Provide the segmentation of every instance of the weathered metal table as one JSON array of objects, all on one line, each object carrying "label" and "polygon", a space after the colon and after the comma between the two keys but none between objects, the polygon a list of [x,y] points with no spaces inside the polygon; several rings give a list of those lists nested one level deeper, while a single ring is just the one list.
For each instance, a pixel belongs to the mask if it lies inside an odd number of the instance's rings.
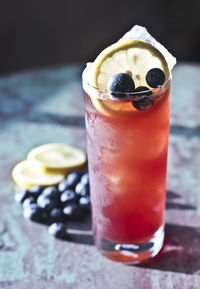
[{"label": "weathered metal table", "polygon": [[[144,266],[129,266],[113,262],[100,255],[92,244],[92,238],[86,235],[78,236],[70,241],[58,241],[48,234],[47,227],[24,219],[22,215],[22,208],[14,202],[14,195],[16,188],[11,178],[11,170],[16,163],[24,159],[29,150],[38,145],[51,142],[67,142],[85,150],[85,138],[83,101],[81,85],[81,66],[75,65],[30,71],[11,75],[0,78],[0,215],[0,225],[5,224],[5,232],[0,235],[0,289],[26,289],[30,288],[39,289],[85,288],[90,289],[128,289],[140,288],[144,289],[157,288],[169,289],[200,288],[200,115],[200,65],[180,64],[174,68],[172,92],[171,129],[168,168],[168,185],[166,219],[166,238],[163,250],[155,259]],[[75,224],[82,230],[87,230],[90,226],[90,220],[83,220],[82,224]]]}]

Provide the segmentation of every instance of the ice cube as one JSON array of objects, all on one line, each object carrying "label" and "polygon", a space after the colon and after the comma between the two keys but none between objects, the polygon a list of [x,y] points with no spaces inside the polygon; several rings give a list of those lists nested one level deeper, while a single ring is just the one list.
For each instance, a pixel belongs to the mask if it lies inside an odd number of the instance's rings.
[{"label": "ice cube", "polygon": [[160,43],[153,37],[149,34],[146,28],[138,25],[134,25],[132,29],[125,34],[119,41],[124,40],[133,39],[142,40],[148,42],[162,53],[166,60],[168,64],[169,69],[172,70],[173,67],[176,63],[176,58]]}]

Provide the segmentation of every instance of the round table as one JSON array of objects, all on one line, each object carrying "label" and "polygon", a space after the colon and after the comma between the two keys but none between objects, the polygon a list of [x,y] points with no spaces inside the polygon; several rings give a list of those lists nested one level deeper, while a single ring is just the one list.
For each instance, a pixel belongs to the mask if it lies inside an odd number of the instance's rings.
[{"label": "round table", "polygon": [[23,218],[22,207],[14,202],[14,195],[17,189],[11,177],[11,171],[16,163],[26,158],[27,153],[36,146],[52,142],[64,142],[86,150],[84,119],[83,98],[81,79],[82,65],[69,65],[44,69],[38,69],[11,74],[0,78],[0,200],[1,207],[0,224],[0,289],[28,289],[26,288],[49,289],[75,288],[80,289],[120,289],[145,289],[200,288],[200,161],[200,119],[199,115],[200,107],[200,65],[182,63],[174,67],[172,84],[171,122],[168,170],[166,212],[166,233],[165,244],[160,254],[146,265],[136,266],[129,266],[111,261],[100,255],[92,243],[92,236],[86,233],[91,229],[90,216],[73,226],[81,232],[76,236],[68,241],[57,240],[48,234],[47,226],[32,222]]}]

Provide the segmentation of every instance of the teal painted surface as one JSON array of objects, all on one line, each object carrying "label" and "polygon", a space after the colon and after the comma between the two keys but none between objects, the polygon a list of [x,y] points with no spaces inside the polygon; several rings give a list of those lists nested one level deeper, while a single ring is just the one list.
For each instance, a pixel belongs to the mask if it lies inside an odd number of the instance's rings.
[{"label": "teal painted surface", "polygon": [[55,246],[55,242],[54,238],[49,238],[49,234],[45,231],[46,232],[43,232],[38,243],[37,247],[33,248],[34,262],[36,273],[39,277],[44,272],[46,272],[46,276],[47,280],[51,277],[56,259],[58,254],[54,248]]},{"label": "teal painted surface", "polygon": [[[40,144],[52,142],[66,142],[85,150],[85,136],[83,103],[81,83],[81,67],[77,65],[24,72],[0,78],[0,207],[1,211],[0,222],[6,225],[6,231],[0,235],[0,240],[4,245],[0,250],[0,289],[26,289],[30,287],[40,289],[69,289],[74,288],[79,289],[114,289],[118,288],[129,289],[169,289],[174,288],[199,289],[200,279],[200,168],[200,137],[199,128],[200,92],[199,88],[200,76],[200,65],[181,64],[176,66],[173,76],[170,143],[168,167],[168,192],[166,216],[166,242],[162,252],[154,261],[139,267],[120,264],[112,262],[101,256],[90,242],[84,238],[72,241],[64,241],[56,240],[48,234],[46,226],[27,221],[22,217],[22,208],[13,202],[16,189],[10,174],[14,165],[25,158],[30,149]],[[88,229],[88,223],[83,221],[80,229]]]},{"label": "teal painted surface", "polygon": [[[4,217],[6,222],[6,227],[7,229],[1,238],[2,238],[4,245],[3,249],[0,252],[0,280],[5,282],[6,281],[22,281],[29,278],[29,272],[24,272],[24,260],[30,248],[30,243],[28,237],[24,233],[21,228],[19,224],[15,219],[15,214],[11,215],[10,212],[2,211]],[[12,209],[12,204],[11,207]]]}]

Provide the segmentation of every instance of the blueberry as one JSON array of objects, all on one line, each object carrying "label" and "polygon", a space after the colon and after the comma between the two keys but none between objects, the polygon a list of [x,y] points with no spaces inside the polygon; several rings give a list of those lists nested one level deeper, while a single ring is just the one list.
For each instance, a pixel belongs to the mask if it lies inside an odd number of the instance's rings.
[{"label": "blueberry", "polygon": [[89,184],[89,173],[87,172],[88,173],[84,173],[81,178],[80,182],[84,184],[84,185]]},{"label": "blueberry", "polygon": [[114,98],[120,98],[118,99],[124,98],[126,97],[126,93],[133,92],[135,87],[134,81],[130,75],[125,73],[118,73],[114,75],[108,80],[107,87],[107,89],[111,94]]},{"label": "blueberry", "polygon": [[75,193],[79,196],[84,196],[89,194],[90,193],[89,184],[85,184],[81,182],[80,182],[76,185],[75,189]]},{"label": "blueberry", "polygon": [[77,172],[73,172],[69,174],[66,179],[65,179],[60,183],[59,183],[58,187],[58,191],[61,192],[62,192],[68,189],[72,189],[73,190],[78,182],[79,182],[80,178],[80,174]]},{"label": "blueberry", "polygon": [[42,194],[38,197],[37,202],[38,206],[43,209],[48,210],[49,210],[58,205],[59,201],[59,199],[53,199],[49,197]]},{"label": "blueberry", "polygon": [[154,69],[149,70],[146,76],[146,81],[149,86],[153,88],[156,88],[163,84],[165,81],[165,75],[163,71],[161,69],[157,68],[152,68]]},{"label": "blueberry", "polygon": [[40,194],[42,191],[42,187],[38,186],[34,186],[29,189],[30,196],[35,197],[33,198],[37,198]]},{"label": "blueberry", "polygon": [[57,222],[62,221],[64,217],[62,210],[58,208],[53,208],[49,213],[49,217],[50,221]]},{"label": "blueberry", "polygon": [[53,186],[48,186],[50,187],[46,187],[42,192],[42,195],[51,199],[55,199],[59,197],[59,194],[57,188]]},{"label": "blueberry", "polygon": [[73,219],[78,219],[81,215],[81,211],[80,207],[77,204],[73,203],[74,204],[70,204],[66,205],[63,209],[63,212],[65,216]]},{"label": "blueberry", "polygon": [[153,105],[154,101],[151,97],[147,97],[149,96],[153,93],[152,92],[148,87],[142,86],[140,86],[136,88],[134,92],[135,98],[135,99],[132,103],[135,108],[139,110],[144,110],[149,108]]},{"label": "blueberry", "polygon": [[68,183],[66,179],[64,180],[63,181],[59,183],[58,187],[58,191],[62,193],[64,191],[68,189],[70,189],[70,185]]},{"label": "blueberry", "polygon": [[23,207],[25,210],[25,208],[30,206],[31,204],[35,204],[35,198],[33,197],[29,197],[25,199],[23,203]]},{"label": "blueberry", "polygon": [[26,198],[28,198],[30,195],[28,190],[24,189],[20,191],[15,194],[15,200],[17,203],[21,203],[22,204]]},{"label": "blueberry", "polygon": [[88,196],[84,196],[80,198],[79,201],[79,206],[85,210],[88,211],[92,210],[91,209],[90,197]]},{"label": "blueberry", "polygon": [[133,106],[137,109],[140,110],[144,110],[149,108],[153,105],[154,101],[152,98],[147,97],[143,97],[140,99],[138,99],[132,102]]},{"label": "blueberry", "polygon": [[74,191],[70,190],[65,190],[61,195],[60,199],[62,203],[67,204],[67,203],[71,203],[77,200],[77,197]]},{"label": "blueberry", "polygon": [[134,91],[134,95],[137,97],[141,97],[145,95],[151,95],[152,93],[152,92],[148,87],[142,86],[137,87]]},{"label": "blueberry", "polygon": [[31,204],[31,205],[25,208],[24,211],[24,217],[33,221],[39,222],[43,222],[46,221],[47,217],[47,214],[36,204]]},{"label": "blueberry", "polygon": [[56,222],[58,223],[54,223],[49,226],[48,231],[50,234],[57,238],[66,239],[68,235],[67,234],[67,229],[66,225],[61,222]]},{"label": "blueberry", "polygon": [[78,182],[79,182],[80,178],[80,174],[77,172],[72,172],[67,176],[66,180],[68,184],[68,185],[72,186],[73,189]]}]

